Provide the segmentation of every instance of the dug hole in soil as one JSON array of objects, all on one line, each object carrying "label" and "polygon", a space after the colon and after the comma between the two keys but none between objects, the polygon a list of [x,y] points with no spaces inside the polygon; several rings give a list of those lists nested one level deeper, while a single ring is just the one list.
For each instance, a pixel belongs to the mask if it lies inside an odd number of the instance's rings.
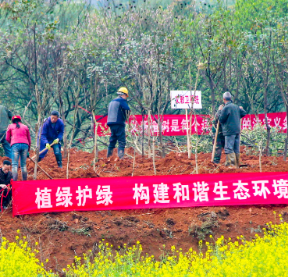
[{"label": "dug hole in soil", "polygon": [[[74,255],[81,256],[89,250],[97,253],[97,244],[103,239],[117,248],[123,248],[124,244],[130,246],[140,241],[143,247],[143,252],[158,258],[163,254],[163,244],[168,250],[173,245],[186,251],[190,248],[198,250],[198,240],[205,239],[211,242],[210,235],[217,238],[223,235],[226,239],[230,237],[233,241],[238,236],[242,235],[248,240],[253,238],[256,233],[261,234],[267,222],[279,223],[278,214],[282,213],[284,221],[288,220],[288,209],[286,205],[203,207],[168,209],[126,210],[120,211],[71,212],[63,213],[51,213],[19,216],[12,218],[12,207],[5,210],[0,216],[1,235],[14,242],[19,228],[22,236],[26,236],[29,243],[34,246],[37,241],[41,250],[39,256],[41,263],[48,259],[47,268],[59,273],[69,264],[74,263]],[[130,148],[125,150],[127,154],[123,160],[117,160],[116,149],[111,159],[106,159],[106,150],[99,151],[99,160],[96,164],[95,173],[92,166],[94,155],[89,153],[72,149],[70,155],[69,178],[90,178],[128,176],[154,175],[153,161],[136,153],[134,161],[134,149]],[[171,152],[164,158],[156,158],[156,165],[157,175],[195,174],[195,157],[188,159],[187,154]],[[248,166],[238,169],[227,169],[224,165],[225,156],[223,153],[220,165],[214,165],[211,161],[211,154],[200,153],[198,157],[200,174],[209,173],[209,174],[239,172],[259,172],[259,157],[241,154],[242,163]],[[66,178],[67,159],[63,159],[63,169],[58,168],[53,152],[50,151],[46,157],[38,164],[55,179]],[[268,157],[262,156],[262,172],[288,172],[288,163],[283,161],[283,157]],[[28,179],[33,180],[34,164],[27,159]],[[43,180],[48,178],[42,171],[38,169],[38,179]],[[277,216],[272,213],[276,210]],[[0,158],[2,163],[4,158]],[[19,171],[19,181],[21,179]]]}]

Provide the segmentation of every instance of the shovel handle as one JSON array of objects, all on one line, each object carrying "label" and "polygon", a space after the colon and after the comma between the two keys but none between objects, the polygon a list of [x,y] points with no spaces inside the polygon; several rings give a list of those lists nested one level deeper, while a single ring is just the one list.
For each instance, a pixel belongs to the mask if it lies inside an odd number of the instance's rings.
[{"label": "shovel handle", "polygon": [[[39,152],[39,155],[43,153],[47,150],[49,151],[50,150],[45,147],[42,151]],[[50,144],[50,148],[51,147],[57,143],[52,142],[54,143]],[[33,160],[36,156],[35,154],[31,159]]]}]

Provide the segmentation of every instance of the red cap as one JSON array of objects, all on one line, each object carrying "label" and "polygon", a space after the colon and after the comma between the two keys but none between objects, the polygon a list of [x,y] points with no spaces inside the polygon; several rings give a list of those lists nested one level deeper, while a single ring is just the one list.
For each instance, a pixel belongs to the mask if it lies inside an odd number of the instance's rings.
[{"label": "red cap", "polygon": [[12,118],[12,122],[16,119],[20,119],[21,122],[22,120],[22,119],[20,115],[14,115]]}]

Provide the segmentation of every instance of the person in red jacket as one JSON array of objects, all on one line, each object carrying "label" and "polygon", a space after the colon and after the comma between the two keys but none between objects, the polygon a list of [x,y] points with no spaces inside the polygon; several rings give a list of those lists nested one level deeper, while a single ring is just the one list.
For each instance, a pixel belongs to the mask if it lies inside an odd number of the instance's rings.
[{"label": "person in red jacket", "polygon": [[31,140],[29,128],[25,125],[21,123],[21,116],[16,115],[12,117],[12,123],[8,127],[6,135],[6,140],[10,143],[12,151],[12,171],[13,181],[17,181],[18,175],[18,167],[19,155],[20,157],[20,161],[22,176],[22,180],[25,181],[27,180],[27,172],[26,161],[31,144]]}]

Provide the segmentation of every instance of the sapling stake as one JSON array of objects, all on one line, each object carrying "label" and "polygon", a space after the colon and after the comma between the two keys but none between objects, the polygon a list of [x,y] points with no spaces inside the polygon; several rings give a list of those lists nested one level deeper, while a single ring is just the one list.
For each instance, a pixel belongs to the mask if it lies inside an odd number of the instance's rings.
[{"label": "sapling stake", "polygon": [[154,135],[152,141],[153,141],[152,145],[153,143],[153,151],[152,149],[153,153],[153,163],[154,175],[156,175],[156,171],[155,156],[155,137]]}]

